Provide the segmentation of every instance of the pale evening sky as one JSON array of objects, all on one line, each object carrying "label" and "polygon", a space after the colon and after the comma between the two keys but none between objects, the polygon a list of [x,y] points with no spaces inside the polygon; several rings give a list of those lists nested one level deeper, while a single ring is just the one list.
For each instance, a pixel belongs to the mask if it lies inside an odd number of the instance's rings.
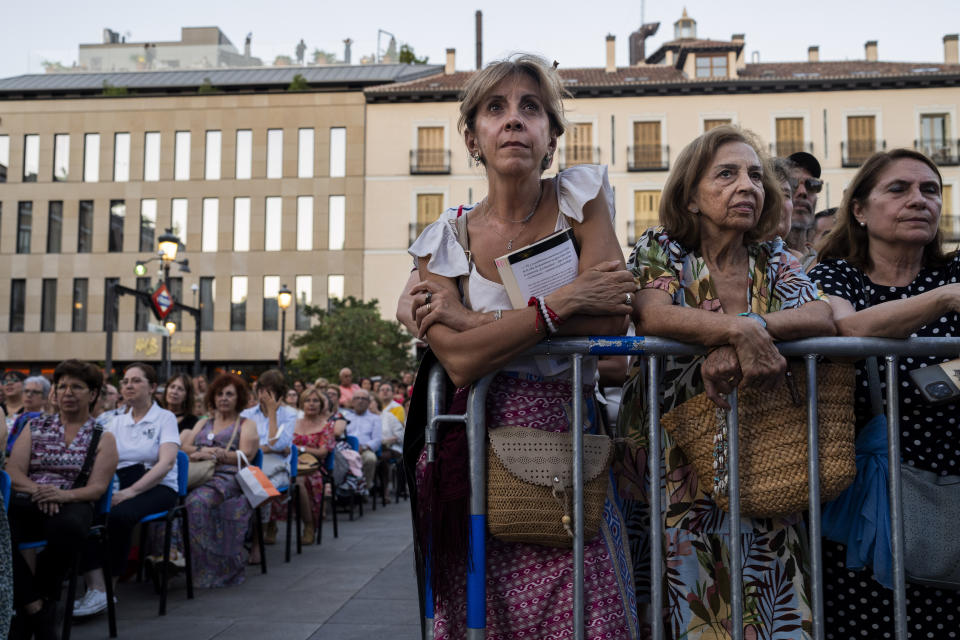
[{"label": "pale evening sky", "polygon": [[[472,3],[446,0],[351,0],[343,1],[165,0],[161,2],[33,0],[5,3],[0,31],[0,78],[42,71],[42,60],[60,61],[68,66],[77,59],[78,43],[100,43],[105,26],[126,35],[131,42],[179,40],[180,26],[219,26],[240,51],[247,32],[253,32],[253,53],[269,65],[277,54],[294,55],[294,47],[302,37],[308,46],[308,58],[315,47],[343,56],[342,39],[352,38],[354,62],[376,50],[378,28],[395,34],[399,42],[411,44],[419,56],[429,56],[429,62],[443,64],[446,47],[456,47],[458,70],[473,69],[475,58],[474,11],[484,11],[484,63],[518,50],[537,52],[567,67],[604,66],[605,57],[604,37],[610,32],[617,37],[617,64],[628,64],[627,38],[641,21],[640,1],[575,1],[519,2],[515,0],[478,0]],[[687,0],[683,2],[647,0],[644,15],[647,22],[660,21],[660,31],[648,42],[648,53],[673,36],[673,24],[685,7],[698,22],[699,38],[729,39],[732,33],[746,33],[747,55],[759,50],[761,62],[805,60],[808,45],[820,45],[821,60],[863,59],[866,40],[878,40],[880,60],[943,62],[943,34],[960,32],[960,0],[891,1],[811,0],[802,3],[777,0]]]}]

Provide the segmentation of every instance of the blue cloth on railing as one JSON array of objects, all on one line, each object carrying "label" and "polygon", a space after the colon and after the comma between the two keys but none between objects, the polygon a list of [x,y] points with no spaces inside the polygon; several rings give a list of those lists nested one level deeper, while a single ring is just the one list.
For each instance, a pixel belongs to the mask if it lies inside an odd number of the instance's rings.
[{"label": "blue cloth on railing", "polygon": [[873,570],[875,579],[886,588],[892,589],[892,556],[888,478],[887,423],[885,415],[876,415],[856,437],[856,477],[853,483],[834,500],[824,505],[822,510],[823,536],[847,546],[846,565],[848,569],[861,569],[869,565]]}]

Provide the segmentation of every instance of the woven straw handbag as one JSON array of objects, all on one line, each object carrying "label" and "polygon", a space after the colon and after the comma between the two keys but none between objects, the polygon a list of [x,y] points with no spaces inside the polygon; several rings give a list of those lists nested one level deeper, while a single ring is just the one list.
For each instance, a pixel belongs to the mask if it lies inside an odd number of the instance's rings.
[{"label": "woven straw handbag", "polygon": [[[808,508],[808,442],[807,438],[806,375],[802,362],[790,362],[786,383],[772,393],[743,388],[738,393],[740,512],[743,517],[773,517],[799,512]],[[820,488],[822,502],[832,500],[851,484],[856,474],[854,435],[854,370],[852,366],[821,362],[817,369],[819,434]],[[694,466],[701,483],[709,485],[713,478],[713,497],[724,511],[729,511],[726,474],[724,470],[726,451],[724,445],[726,433],[725,413],[701,393],[662,416],[661,423]]]},{"label": "woven straw handbag", "polygon": [[[487,519],[489,532],[501,541],[526,543],[570,549],[573,539],[572,434],[568,432],[554,433],[526,427],[502,427],[489,431],[487,482]],[[608,472],[612,453],[612,441],[608,436],[584,434],[584,542],[592,540],[599,531],[609,480]]]}]

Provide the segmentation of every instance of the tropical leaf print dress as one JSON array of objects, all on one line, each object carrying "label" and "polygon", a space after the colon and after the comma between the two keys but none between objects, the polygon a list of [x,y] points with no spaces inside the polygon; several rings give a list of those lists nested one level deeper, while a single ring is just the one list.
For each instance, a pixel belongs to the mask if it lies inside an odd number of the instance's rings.
[{"label": "tropical leaf print dress", "polygon": [[[710,497],[711,484],[700,481],[691,463],[666,432],[661,430],[661,502],[665,527],[664,545],[665,571],[663,583],[665,628],[673,639],[729,638],[731,626],[729,555],[730,543],[728,516]],[[812,619],[806,575],[808,541],[800,514],[783,518],[742,520],[740,541],[744,568],[744,638],[790,640],[808,637]],[[625,387],[620,417],[621,433],[628,432],[631,446],[620,452],[619,467],[625,470],[618,487],[624,500],[639,600],[649,602],[649,542],[647,496],[647,414],[644,367],[636,365]],[[649,229],[636,245],[628,264],[640,288],[662,289],[672,296],[674,305],[723,313],[705,261],[667,236],[662,228]],[[759,314],[795,308],[823,298],[796,261],[778,241],[749,245],[749,309]],[[700,373],[703,357],[665,357],[662,369],[662,409],[664,413],[705,390]]]}]

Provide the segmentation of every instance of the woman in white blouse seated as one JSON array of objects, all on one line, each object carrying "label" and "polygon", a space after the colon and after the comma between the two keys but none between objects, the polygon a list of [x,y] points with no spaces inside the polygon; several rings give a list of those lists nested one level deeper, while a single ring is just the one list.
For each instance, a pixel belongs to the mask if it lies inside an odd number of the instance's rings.
[{"label": "woman in white blouse seated", "polygon": [[[565,409],[577,392],[591,399],[597,359],[584,359],[584,389],[571,389],[568,370],[541,369],[536,359],[520,356],[547,335],[613,335],[625,332],[636,284],[624,269],[623,254],[613,228],[614,201],[605,166],[579,165],[544,179],[566,124],[561,101],[565,92],[558,74],[538,57],[524,55],[491,64],[470,79],[460,106],[460,126],[468,152],[487,175],[487,195],[479,204],[450,208],[408,249],[417,263],[419,281],[406,300],[421,337],[425,337],[455,384],[462,388],[490,372],[502,370],[490,386],[486,420],[490,430],[506,424],[557,432],[571,429]],[[469,497],[465,438],[462,427],[444,427],[440,432],[436,465],[425,466],[422,455],[417,487],[419,510],[417,543],[421,552],[429,549],[434,570],[434,631],[436,638],[457,638],[466,635],[464,591],[467,501]],[[509,543],[487,536],[487,634],[509,638],[530,629],[553,628],[551,621],[573,613],[573,582],[566,573],[543,568],[570,566],[573,551],[534,544]],[[615,504],[607,504],[603,532],[585,543],[587,637],[636,638],[638,630],[629,564],[616,561],[626,553],[621,516]],[[494,259],[565,229],[572,229],[579,246],[579,274],[574,281],[519,309],[513,309]],[[465,408],[465,388],[455,396],[449,413]],[[466,227],[470,252],[464,250],[458,219]],[[591,402],[584,427],[597,424]]]},{"label": "woman in white blouse seated", "polygon": [[155,403],[154,394],[158,383],[156,371],[149,364],[135,363],[125,367],[121,388],[121,394],[127,410],[116,415],[104,425],[105,431],[113,434],[116,440],[119,460],[117,470],[119,486],[113,494],[108,524],[109,556],[101,559],[98,545],[92,545],[87,555],[86,594],[75,603],[74,616],[94,615],[107,607],[103,567],[108,568],[112,581],[123,574],[130,549],[134,527],[143,517],[173,508],[177,497],[177,471],[176,458],[180,442],[176,415]]}]

